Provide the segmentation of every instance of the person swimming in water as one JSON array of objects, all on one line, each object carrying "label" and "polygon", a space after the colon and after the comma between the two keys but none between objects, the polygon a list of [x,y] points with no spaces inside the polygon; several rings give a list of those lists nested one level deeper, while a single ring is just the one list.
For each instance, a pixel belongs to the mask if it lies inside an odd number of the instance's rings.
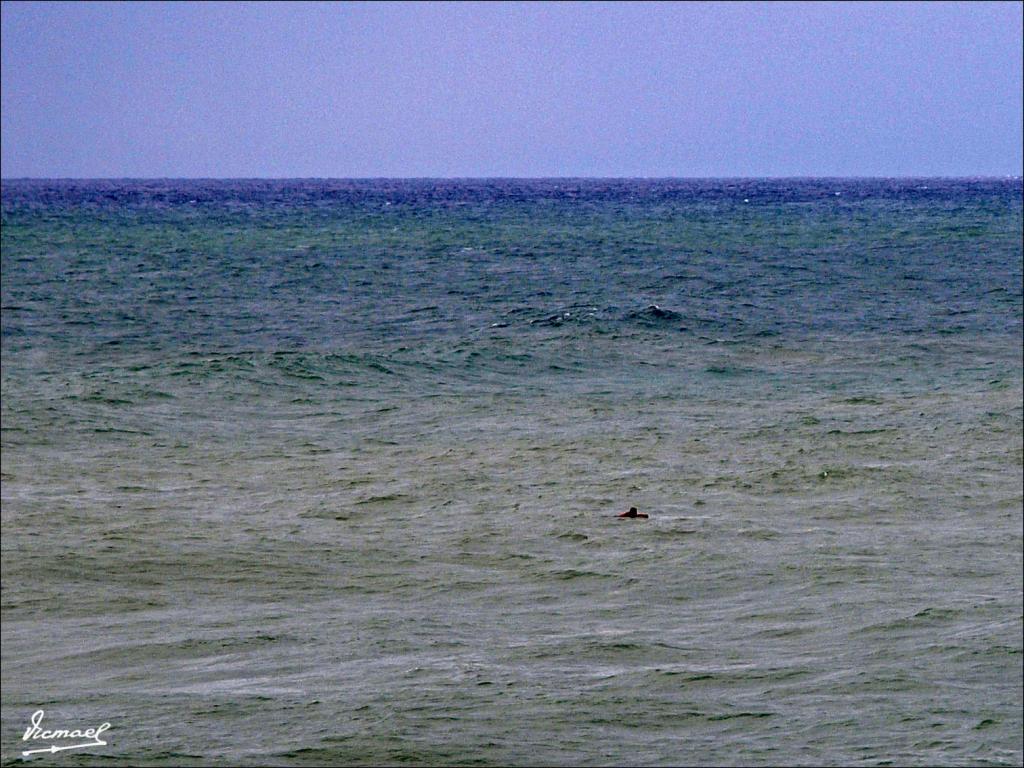
[{"label": "person swimming in water", "polygon": [[616,517],[623,518],[637,518],[646,519],[650,516],[646,513],[639,513],[636,507],[631,507],[628,512],[621,513]]}]

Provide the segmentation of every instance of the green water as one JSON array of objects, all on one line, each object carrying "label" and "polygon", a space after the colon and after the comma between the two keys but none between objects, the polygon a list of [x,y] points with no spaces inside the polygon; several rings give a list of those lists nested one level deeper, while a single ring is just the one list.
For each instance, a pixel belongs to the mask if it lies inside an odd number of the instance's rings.
[{"label": "green water", "polygon": [[[1021,190],[1019,180],[811,180],[690,182],[4,182],[2,233],[2,762],[21,763],[21,750],[71,742],[21,739],[37,709],[54,729],[112,724],[104,746],[31,758],[41,764],[166,765],[475,764],[551,765],[1018,764],[1022,761],[1022,527]],[[647,521],[613,517],[633,504],[652,516]]]}]

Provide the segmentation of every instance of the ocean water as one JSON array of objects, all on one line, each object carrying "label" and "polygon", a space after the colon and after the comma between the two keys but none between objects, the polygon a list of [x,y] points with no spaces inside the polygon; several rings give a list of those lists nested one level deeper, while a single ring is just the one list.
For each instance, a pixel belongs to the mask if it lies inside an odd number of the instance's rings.
[{"label": "ocean water", "polygon": [[[1022,185],[1020,179],[778,180],[4,181],[2,196],[2,764],[72,765],[1018,765],[1022,764]],[[22,751],[75,741],[21,739],[37,709],[53,729],[110,725],[104,746],[23,757]],[[613,517],[635,504],[650,520]]]}]

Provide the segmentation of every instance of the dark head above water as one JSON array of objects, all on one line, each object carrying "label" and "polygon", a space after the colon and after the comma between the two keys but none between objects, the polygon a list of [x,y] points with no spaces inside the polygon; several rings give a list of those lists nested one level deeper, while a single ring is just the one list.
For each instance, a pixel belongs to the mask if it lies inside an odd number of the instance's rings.
[{"label": "dark head above water", "polygon": [[623,518],[640,518],[645,519],[650,516],[646,513],[639,513],[636,507],[631,507],[628,512],[621,513],[616,517]]}]

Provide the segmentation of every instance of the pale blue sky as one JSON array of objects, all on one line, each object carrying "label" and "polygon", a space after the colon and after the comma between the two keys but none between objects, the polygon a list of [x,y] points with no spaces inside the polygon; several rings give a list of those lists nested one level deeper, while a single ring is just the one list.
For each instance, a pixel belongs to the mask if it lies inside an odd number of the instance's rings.
[{"label": "pale blue sky", "polygon": [[56,177],[775,176],[1015,175],[1022,174],[1022,38],[1022,3],[341,3],[44,3],[7,1],[2,3],[2,176]]}]

